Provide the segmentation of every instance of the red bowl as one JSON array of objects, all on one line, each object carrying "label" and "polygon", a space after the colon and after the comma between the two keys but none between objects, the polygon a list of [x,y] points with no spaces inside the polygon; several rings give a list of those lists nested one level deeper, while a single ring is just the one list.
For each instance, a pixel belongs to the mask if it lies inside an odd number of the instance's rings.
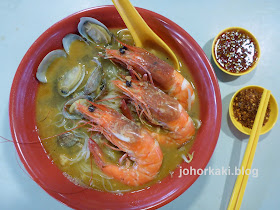
[{"label": "red bowl", "polygon": [[[35,118],[35,102],[37,90],[39,84],[35,77],[36,70],[40,62],[47,53],[53,50],[62,48],[61,40],[67,33],[77,33],[77,26],[80,18],[84,16],[94,17],[104,23],[108,28],[119,27],[125,27],[123,22],[116,9],[112,6],[104,6],[87,9],[69,16],[52,26],[37,39],[27,52],[21,62],[18,68],[11,88],[9,109],[10,123],[11,130],[15,146],[19,156],[26,169],[31,176],[45,191],[58,200],[75,209],[119,209],[123,208],[136,209],[157,208],[166,204],[180,195],[192,185],[198,177],[198,173],[179,178],[180,168],[176,169],[172,177],[168,176],[159,183],[153,185],[149,188],[141,191],[120,195],[83,188],[75,185],[67,179],[57,167],[47,156],[41,143],[37,131],[37,124]],[[192,168],[199,169],[204,169],[209,161],[216,145],[220,130],[221,122],[221,98],[218,83],[212,67],[209,61],[203,51],[190,35],[177,25],[168,19],[158,14],[141,8],[136,8],[148,24],[183,60],[189,68],[194,80],[200,102],[200,109],[202,125],[198,132],[195,142],[191,150],[196,152],[193,161],[189,164],[183,162],[180,167],[188,169]]]}]

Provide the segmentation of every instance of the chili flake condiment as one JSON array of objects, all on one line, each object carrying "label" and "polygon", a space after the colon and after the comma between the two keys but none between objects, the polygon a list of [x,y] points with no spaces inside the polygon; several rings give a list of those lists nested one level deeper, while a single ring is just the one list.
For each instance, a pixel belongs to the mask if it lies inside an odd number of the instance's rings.
[{"label": "chili flake condiment", "polygon": [[[262,96],[262,92],[261,92],[256,89],[252,88],[248,88],[241,91],[237,94],[233,101],[233,109],[234,117],[244,126],[248,128],[252,129],[254,122],[258,109],[260,101]],[[263,127],[269,118],[271,110],[270,108],[270,104],[268,104],[268,108],[267,108],[264,120]]]},{"label": "chili flake condiment", "polygon": [[239,29],[231,29],[221,34],[217,39],[215,45],[215,56],[216,60],[222,68],[223,68],[227,71],[234,73],[240,73],[246,71],[255,64],[258,58],[259,51],[256,47],[257,46],[252,35],[248,34],[245,30]]}]

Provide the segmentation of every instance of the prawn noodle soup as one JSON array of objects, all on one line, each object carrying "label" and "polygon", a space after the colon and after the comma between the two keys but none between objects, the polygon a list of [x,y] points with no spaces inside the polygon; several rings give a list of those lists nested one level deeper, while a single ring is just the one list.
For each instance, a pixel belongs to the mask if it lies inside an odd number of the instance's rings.
[{"label": "prawn noodle soup", "polygon": [[[168,175],[183,161],[183,157],[187,157],[190,149],[195,139],[195,134],[185,143],[181,145],[174,143],[159,143],[163,156],[161,167],[152,180],[146,183],[132,186],[113,178],[102,171],[94,159],[90,149],[89,142],[93,141],[98,144],[103,154],[103,162],[131,169],[137,160],[124,156],[125,152],[120,150],[107,139],[101,129],[90,129],[92,122],[76,109],[79,104],[92,107],[93,114],[96,107],[90,104],[90,100],[97,104],[102,104],[119,112],[123,112],[122,108],[124,95],[113,83],[114,80],[121,80],[131,84],[131,72],[119,65],[114,64],[106,54],[104,49],[116,49],[122,54],[122,49],[127,50],[117,40],[129,45],[133,45],[133,39],[127,29],[108,29],[100,22],[82,18],[78,27],[79,33],[67,35],[63,40],[63,49],[53,51],[46,56],[38,67],[37,78],[40,82],[36,100],[36,118],[41,141],[47,154],[69,180],[83,187],[116,193],[139,190],[158,182]],[[158,135],[167,136],[170,132],[160,125],[156,125],[138,112],[131,100],[125,100],[129,111],[136,125]],[[196,97],[188,113],[194,122],[196,129],[200,126],[198,97]],[[187,67],[182,63],[181,73],[191,84],[195,95],[197,95]],[[159,52],[152,52],[157,56],[168,63],[168,59]],[[94,30],[91,34],[91,26]],[[121,133],[127,132],[124,129]]]}]

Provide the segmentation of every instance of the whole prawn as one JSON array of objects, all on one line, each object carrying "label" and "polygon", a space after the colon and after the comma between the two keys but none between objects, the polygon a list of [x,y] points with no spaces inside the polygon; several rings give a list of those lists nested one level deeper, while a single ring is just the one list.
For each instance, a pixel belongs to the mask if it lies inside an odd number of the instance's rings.
[{"label": "whole prawn", "polygon": [[154,178],[158,173],[162,164],[163,156],[161,149],[157,141],[151,136],[149,132],[124,116],[115,110],[100,104],[96,104],[89,102],[93,105],[87,106],[81,104],[77,104],[77,110],[92,122],[92,126],[91,130],[100,131],[108,140],[122,151],[134,162],[132,166],[123,166],[119,164],[114,164],[106,162],[101,149],[95,141],[89,141],[89,148],[98,167],[106,174],[127,185],[134,186],[138,186],[146,183],[154,179]]},{"label": "whole prawn", "polygon": [[156,87],[147,82],[143,81],[133,80],[129,83],[124,81],[116,80],[112,82],[126,95],[132,100],[136,108],[136,110],[140,108],[142,110],[139,115],[141,120],[141,115],[144,113],[147,119],[153,123],[161,126],[169,131],[168,138],[163,138],[163,136],[157,136],[159,141],[162,143],[172,141],[179,145],[183,144],[194,136],[195,132],[195,127],[193,122],[191,118],[188,114],[183,108],[179,102]]},{"label": "whole prawn", "polygon": [[191,84],[177,71],[170,65],[156,56],[142,48],[132,46],[119,42],[124,46],[118,50],[108,49],[105,50],[106,56],[108,58],[115,63],[116,63],[129,70],[139,72],[142,76],[146,73],[149,77],[151,82],[155,81],[155,84],[162,90],[171,96],[176,98],[180,102],[184,109],[190,110],[193,103],[195,99],[195,95],[194,90]]}]

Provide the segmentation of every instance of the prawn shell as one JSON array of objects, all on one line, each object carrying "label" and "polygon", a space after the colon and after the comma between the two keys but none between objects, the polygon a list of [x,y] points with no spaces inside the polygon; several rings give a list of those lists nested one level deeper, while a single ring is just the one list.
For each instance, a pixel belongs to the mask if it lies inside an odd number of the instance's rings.
[{"label": "prawn shell", "polygon": [[161,126],[169,131],[168,136],[172,138],[174,142],[180,145],[184,144],[185,142],[189,140],[193,137],[195,133],[195,129],[194,124],[191,118],[186,111],[179,102],[172,97],[162,91],[158,88],[146,82],[133,81],[131,86],[129,87],[126,86],[125,82],[118,80],[112,82],[125,94],[134,101],[136,105],[141,107],[145,112],[145,114],[148,120],[153,123],[156,122]]},{"label": "prawn shell", "polygon": [[114,178],[127,185],[134,186],[139,186],[153,180],[158,173],[162,164],[163,156],[161,149],[157,141],[152,136],[152,135],[140,126],[125,117],[120,113],[115,110],[103,105],[90,102],[95,108],[94,112],[89,111],[87,107],[78,103],[76,108],[92,122],[94,122],[97,126],[93,125],[92,131],[101,131],[104,136],[113,144],[129,156],[130,160],[134,161],[133,165],[127,168],[107,162],[101,149],[95,141],[89,141],[89,148],[98,167],[107,175]]}]

